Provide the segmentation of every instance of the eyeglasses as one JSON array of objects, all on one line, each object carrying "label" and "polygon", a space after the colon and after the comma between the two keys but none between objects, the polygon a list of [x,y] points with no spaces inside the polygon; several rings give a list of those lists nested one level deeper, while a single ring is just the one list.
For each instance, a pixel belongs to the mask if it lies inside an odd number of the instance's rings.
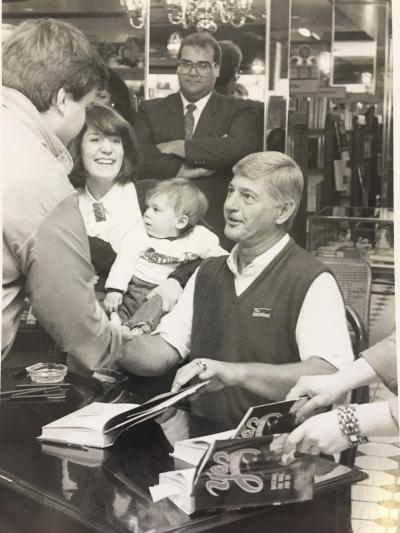
[{"label": "eyeglasses", "polygon": [[177,66],[180,71],[184,74],[189,74],[193,67],[199,75],[207,75],[216,63],[211,63],[207,61],[203,61],[193,62],[189,60],[182,59],[177,61]]}]

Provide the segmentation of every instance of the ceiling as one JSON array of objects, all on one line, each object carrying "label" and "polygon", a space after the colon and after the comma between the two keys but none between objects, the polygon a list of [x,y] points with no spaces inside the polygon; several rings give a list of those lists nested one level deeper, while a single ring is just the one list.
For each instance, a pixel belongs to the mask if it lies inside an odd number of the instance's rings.
[{"label": "ceiling", "polygon": [[[85,19],[100,18],[104,20],[125,18],[119,0],[2,0],[2,13],[3,21],[15,23],[22,19],[27,18],[44,16],[61,17],[68,19]],[[390,4],[390,0],[336,0],[336,31],[341,32],[363,31],[373,38],[376,33],[376,22],[379,18],[376,13],[380,6]],[[332,0],[292,0],[292,30],[296,35],[297,40],[301,40],[296,32],[298,27],[305,26],[327,39],[331,38]],[[271,0],[272,17],[273,25],[270,32],[278,38],[281,31],[283,36],[287,35],[288,20],[287,15],[288,9],[283,7],[288,5],[288,1],[278,0]],[[167,13],[162,0],[151,0],[151,25],[169,25],[167,18]],[[248,27],[264,24],[265,14],[265,0],[254,0],[252,10],[255,19],[249,22]],[[119,24],[116,19],[112,25]]]}]

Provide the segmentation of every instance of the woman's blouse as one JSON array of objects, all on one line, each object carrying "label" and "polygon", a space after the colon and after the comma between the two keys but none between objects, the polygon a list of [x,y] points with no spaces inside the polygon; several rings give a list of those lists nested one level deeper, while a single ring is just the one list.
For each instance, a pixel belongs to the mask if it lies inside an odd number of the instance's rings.
[{"label": "woman's blouse", "polygon": [[133,248],[140,247],[146,236],[145,230],[134,184],[130,182],[126,184],[114,184],[112,188],[98,201],[91,194],[87,187],[78,190],[79,198],[79,205],[88,235],[93,237],[97,237],[111,244],[116,253],[120,251],[123,243],[130,242]]}]

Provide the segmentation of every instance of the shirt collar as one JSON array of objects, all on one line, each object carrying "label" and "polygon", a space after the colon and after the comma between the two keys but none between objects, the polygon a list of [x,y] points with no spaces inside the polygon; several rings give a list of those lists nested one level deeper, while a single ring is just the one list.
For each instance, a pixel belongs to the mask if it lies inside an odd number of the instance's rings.
[{"label": "shirt collar", "polygon": [[95,203],[101,203],[104,207],[107,212],[112,211],[113,207],[121,200],[117,196],[117,192],[119,187],[116,182],[111,188],[102,198],[98,200],[94,198],[86,184],[85,189],[87,196],[92,204]]},{"label": "shirt collar", "polygon": [[199,113],[199,115],[201,114],[209,100],[212,94],[212,91],[206,95],[195,102],[190,102],[186,99],[182,93],[181,91],[180,94],[182,101],[184,110],[186,109],[187,105],[192,103],[197,106],[195,112]]},{"label": "shirt collar", "polygon": [[269,249],[255,258],[252,262],[243,269],[242,273],[239,273],[238,268],[238,245],[235,245],[227,259],[227,265],[235,277],[238,277],[247,275],[256,276],[264,270],[273,259],[277,256],[290,240],[290,236],[286,233],[282,238]]}]

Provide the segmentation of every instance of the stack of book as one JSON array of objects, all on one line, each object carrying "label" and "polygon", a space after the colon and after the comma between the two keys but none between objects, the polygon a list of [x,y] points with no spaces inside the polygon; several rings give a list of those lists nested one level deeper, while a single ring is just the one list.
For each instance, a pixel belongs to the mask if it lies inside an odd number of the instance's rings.
[{"label": "stack of book", "polygon": [[359,470],[341,465],[314,455],[298,454],[283,455],[282,450],[285,434],[294,429],[294,417],[290,411],[295,401],[284,401],[251,407],[235,430],[193,439],[189,439],[176,443],[172,456],[186,462],[194,467],[161,473],[159,477],[159,484],[149,488],[154,502],[168,497],[174,504],[187,514],[218,509],[232,509],[270,505],[277,505],[303,501],[312,499],[314,494],[333,487],[361,480],[365,477]]}]

